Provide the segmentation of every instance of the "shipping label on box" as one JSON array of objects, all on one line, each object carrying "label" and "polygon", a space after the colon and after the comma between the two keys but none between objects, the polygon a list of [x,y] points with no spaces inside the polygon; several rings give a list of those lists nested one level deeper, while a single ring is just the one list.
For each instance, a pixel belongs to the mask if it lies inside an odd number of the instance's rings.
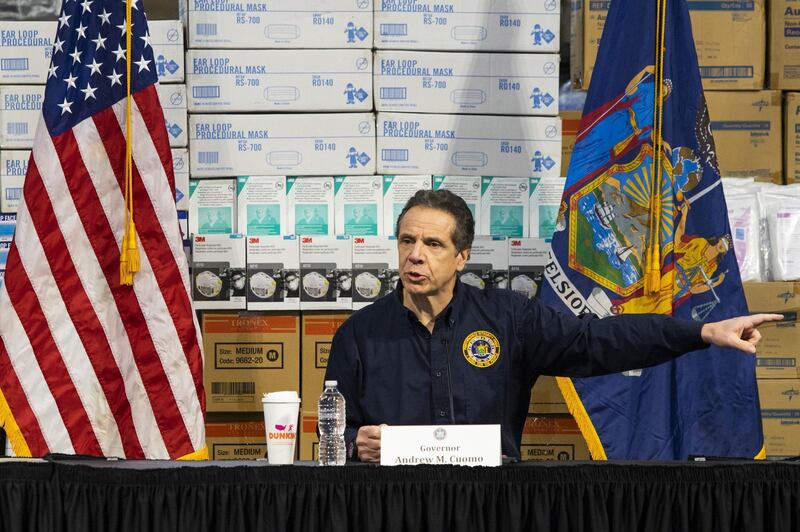
[{"label": "shipping label on box", "polygon": [[334,177],[287,177],[287,226],[298,235],[334,235]]},{"label": "shipping label on box", "polygon": [[555,231],[566,178],[558,178],[531,178],[529,183],[530,207],[529,233],[531,237],[538,238],[551,239]]},{"label": "shipping label on box", "polygon": [[707,101],[711,127],[716,148],[720,174],[724,176],[767,177],[780,181],[783,173],[782,160],[782,126],[781,93],[777,91],[707,91],[705,94]]},{"label": "shipping label on box", "polygon": [[544,239],[536,238],[510,238],[509,243],[509,252],[508,256],[509,266],[509,278],[511,290],[522,294],[530,299],[535,297],[541,285],[545,266],[549,261],[550,243]]},{"label": "shipping label on box", "polygon": [[147,22],[157,75],[160,83],[183,83],[185,78],[184,32],[182,23],[177,20],[152,20]]},{"label": "shipping label on box", "polygon": [[520,177],[499,177],[483,176],[481,183],[481,226],[478,234],[489,236],[529,237],[529,179]]},{"label": "shipping label on box", "polygon": [[397,221],[403,209],[410,198],[419,190],[429,190],[431,187],[431,175],[404,175],[400,176],[390,175],[385,175],[383,178],[383,207],[384,217],[382,234],[389,235],[395,235]]},{"label": "shipping label on box", "polygon": [[459,275],[461,282],[481,289],[488,288],[508,289],[508,239],[504,235],[494,237],[478,237],[474,239],[470,252],[469,258],[464,269]]},{"label": "shipping label on box", "polygon": [[263,421],[235,420],[237,421],[208,421],[205,426],[206,434],[206,441],[210,460],[254,460],[266,457],[267,450],[265,426]]},{"label": "shipping label on box", "polygon": [[188,12],[189,22],[189,48],[356,48],[371,49],[373,44],[372,33],[373,8],[372,0],[325,0],[314,2],[313,6],[299,3],[294,0],[259,0],[242,3],[223,0],[189,0]]},{"label": "shipping label on box", "polygon": [[767,458],[772,459],[778,459],[800,456],[800,379],[758,379],[759,397]]},{"label": "shipping label on box", "polygon": [[288,390],[299,390],[300,319],[298,314],[226,313],[213,313],[207,312],[202,314],[202,334],[205,354],[204,377],[207,412],[263,412],[261,398],[264,393]]},{"label": "shipping label on box", "polygon": [[353,294],[353,309],[355,310],[365,307],[379,298],[392,292],[395,288],[399,279],[398,254],[397,241],[394,235],[386,236],[357,236],[353,238],[353,275],[355,287]]},{"label": "shipping label on box", "polygon": [[552,0],[505,0],[499,4],[482,0],[451,0],[447,2],[427,0],[382,0],[375,3],[375,46],[379,49],[411,49],[434,50],[554,52],[559,51],[560,3]]},{"label": "shipping label on box", "polygon": [[759,328],[762,338],[757,347],[756,360],[756,374],[757,378],[800,378],[800,322],[797,317],[800,310],[800,282],[766,282],[762,283],[744,283],[743,285],[749,311],[753,313],[778,313],[784,315],[784,320],[763,325]]},{"label": "shipping label on box", "polygon": [[300,236],[300,259],[301,281],[300,306],[301,310],[350,310],[352,306],[352,241],[350,235],[338,235],[334,236]]},{"label": "shipping label on box", "polygon": [[292,233],[294,225],[287,225],[287,219],[286,176],[238,176],[237,181],[237,197],[238,227],[249,236],[275,236]]},{"label": "shipping label on box", "polygon": [[202,177],[251,175],[371,175],[375,173],[375,122],[372,113],[276,115],[190,115],[190,141],[193,177]]},{"label": "shipping label on box", "polygon": [[188,50],[187,55],[187,82],[189,93],[189,109],[193,112],[247,111],[252,112],[287,111],[297,112],[316,111],[371,111],[373,107],[372,92],[372,54],[370,50],[274,50],[270,51],[248,50]]},{"label": "shipping label on box", "polygon": [[334,201],[335,213],[335,233],[356,236],[378,235],[382,233],[383,218],[382,178],[378,176],[335,176],[334,181],[335,197]]},{"label": "shipping label on box", "polygon": [[300,278],[299,249],[299,241],[296,235],[287,235],[283,236],[248,236],[247,241],[247,310],[299,310]]},{"label": "shipping label on box", "polygon": [[480,208],[481,180],[480,176],[448,176],[434,175],[432,178],[432,185],[434,190],[444,189],[449,190],[464,200],[473,216],[476,232],[480,231]]},{"label": "shipping label on box", "polygon": [[[785,179],[788,184],[792,184],[800,182],[800,93],[794,92],[785,92],[784,111],[784,173]],[[800,24],[797,29],[800,33]],[[798,68],[800,73],[800,65]]]},{"label": "shipping label on box", "polygon": [[488,54],[397,51],[377,51],[375,61],[375,102],[378,111],[397,111],[435,113],[460,113],[518,115],[545,115],[554,116],[558,114],[558,72],[559,58],[557,54]]},{"label": "shipping label on box", "polygon": [[523,461],[532,460],[590,460],[591,458],[588,448],[574,419],[568,416],[548,416],[544,417],[528,415],[524,426],[521,444],[521,457]]},{"label": "shipping label on box", "polygon": [[173,171],[175,180],[176,206],[177,210],[181,210],[188,211],[189,207],[189,160],[188,149],[184,148],[177,148],[171,150],[173,166]]},{"label": "shipping label on box", "polygon": [[22,21],[0,21],[0,84],[45,84],[52,56],[53,39],[57,31],[57,23],[53,21],[42,22]]},{"label": "shipping label on box", "polygon": [[22,192],[31,152],[28,150],[4,150],[0,152],[0,213],[16,213],[18,209],[22,196]]},{"label": "shipping label on box", "polygon": [[186,147],[188,143],[188,119],[186,86],[182,84],[157,84],[157,91],[164,114],[166,128],[171,148]]},{"label": "shipping label on box", "polygon": [[244,235],[236,233],[229,235],[195,235],[192,241],[192,299],[196,309],[246,309],[245,291],[247,262],[245,258],[245,246]]},{"label": "shipping label on box", "polygon": [[378,173],[411,173],[516,176],[558,177],[560,169],[561,135],[560,119],[556,117],[517,117],[379,113],[377,127],[379,160]]},{"label": "shipping label on box", "polygon": [[42,107],[44,99],[44,86],[31,85],[29,86],[13,85],[0,86],[0,149],[28,149],[32,148],[36,133],[37,126],[42,115]]},{"label": "shipping label on box", "polygon": [[555,377],[547,376],[539,376],[532,388],[528,414],[569,414],[568,409]]},{"label": "shipping label on box", "polygon": [[190,234],[230,234],[236,230],[236,181],[232,179],[220,179],[208,180],[190,180],[189,187],[190,204],[189,227]]}]

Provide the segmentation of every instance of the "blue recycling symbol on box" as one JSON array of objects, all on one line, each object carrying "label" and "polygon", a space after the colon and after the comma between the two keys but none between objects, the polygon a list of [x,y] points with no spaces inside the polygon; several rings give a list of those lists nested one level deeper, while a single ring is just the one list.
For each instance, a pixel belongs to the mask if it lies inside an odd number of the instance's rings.
[{"label": "blue recycling symbol on box", "polygon": [[169,124],[167,127],[168,132],[175,138],[176,138],[184,131],[176,124]]},{"label": "blue recycling symbol on box", "polygon": [[361,27],[356,30],[355,35],[362,41],[363,41],[367,38],[369,34],[367,30],[363,27]]},{"label": "blue recycling symbol on box", "polygon": [[554,160],[549,156],[548,156],[542,160],[542,163],[545,168],[549,170],[556,164]]},{"label": "blue recycling symbol on box", "polygon": [[555,34],[553,32],[548,29],[542,34],[542,38],[548,43],[549,43],[555,38]]},{"label": "blue recycling symbol on box", "polygon": [[362,88],[360,88],[355,94],[356,98],[360,101],[363,102],[368,98],[368,93]]},{"label": "blue recycling symbol on box", "polygon": [[171,74],[175,74],[179,69],[179,65],[173,60],[171,60],[165,64],[165,66],[166,70]]},{"label": "blue recycling symbol on box", "polygon": [[359,163],[363,166],[365,166],[370,162],[371,158],[364,152],[362,152],[358,157],[358,159]]},{"label": "blue recycling symbol on box", "polygon": [[544,103],[544,105],[549,107],[555,100],[550,94],[551,93],[545,93],[542,97],[542,103]]}]

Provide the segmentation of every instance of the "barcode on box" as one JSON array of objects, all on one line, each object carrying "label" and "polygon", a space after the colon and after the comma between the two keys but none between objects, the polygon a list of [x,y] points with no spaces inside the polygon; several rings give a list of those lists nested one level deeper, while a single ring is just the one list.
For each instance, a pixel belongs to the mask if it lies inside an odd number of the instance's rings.
[{"label": "barcode on box", "polygon": [[213,152],[198,152],[198,157],[199,163],[204,164],[219,164],[219,152],[215,151]]},{"label": "barcode on box", "polygon": [[24,122],[11,122],[7,124],[7,134],[15,136],[26,135],[28,134],[28,123]]},{"label": "barcode on box", "polygon": [[381,156],[383,161],[390,161],[394,162],[403,161],[408,161],[409,155],[409,150],[405,149],[382,149]]},{"label": "barcode on box", "polygon": [[0,61],[0,70],[7,71],[25,71],[29,70],[29,63],[27,58],[5,58]]},{"label": "barcode on box", "polygon": [[197,34],[203,36],[217,36],[217,24],[209,23],[198,23],[196,26]]},{"label": "barcode on box", "polygon": [[6,200],[21,200],[22,188],[20,187],[10,188],[6,189]]},{"label": "barcode on box", "polygon": [[380,34],[387,36],[407,36],[407,24],[380,24]]},{"label": "barcode on box", "polygon": [[202,99],[213,98],[220,98],[220,86],[195,86],[192,93],[194,98]]},{"label": "barcode on box", "polygon": [[701,75],[702,78],[753,78],[753,66],[708,66],[706,67],[700,67]]},{"label": "barcode on box", "polygon": [[381,87],[380,92],[380,98],[384,100],[403,100],[407,99],[407,91],[406,87]]},{"label": "barcode on box", "polygon": [[760,367],[791,368],[796,367],[796,360],[793,358],[767,358],[757,357],[757,366]]},{"label": "barcode on box", "polygon": [[255,394],[255,382],[212,382],[212,395],[251,395]]}]

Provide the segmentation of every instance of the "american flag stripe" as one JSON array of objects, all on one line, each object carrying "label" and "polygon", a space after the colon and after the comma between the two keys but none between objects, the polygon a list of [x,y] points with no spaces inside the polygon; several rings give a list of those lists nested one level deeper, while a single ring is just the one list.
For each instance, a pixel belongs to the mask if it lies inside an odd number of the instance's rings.
[{"label": "american flag stripe", "polygon": [[[0,337],[0,387],[3,391],[3,398],[11,411],[16,415],[15,424],[23,433],[29,455],[31,446],[40,449],[47,448],[44,436],[19,380],[15,369],[12,365],[2,337]],[[0,287],[0,298],[5,291]]]}]

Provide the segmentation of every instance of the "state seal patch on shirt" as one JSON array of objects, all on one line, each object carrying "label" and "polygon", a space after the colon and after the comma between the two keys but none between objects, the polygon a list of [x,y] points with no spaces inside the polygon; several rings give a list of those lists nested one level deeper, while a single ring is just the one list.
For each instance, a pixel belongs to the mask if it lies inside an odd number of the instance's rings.
[{"label": "state seal patch on shirt", "polygon": [[496,336],[489,332],[484,330],[480,330],[471,333],[465,339],[462,345],[462,352],[467,361],[474,366],[481,368],[485,368],[490,366],[496,362],[500,355],[500,343]]}]

